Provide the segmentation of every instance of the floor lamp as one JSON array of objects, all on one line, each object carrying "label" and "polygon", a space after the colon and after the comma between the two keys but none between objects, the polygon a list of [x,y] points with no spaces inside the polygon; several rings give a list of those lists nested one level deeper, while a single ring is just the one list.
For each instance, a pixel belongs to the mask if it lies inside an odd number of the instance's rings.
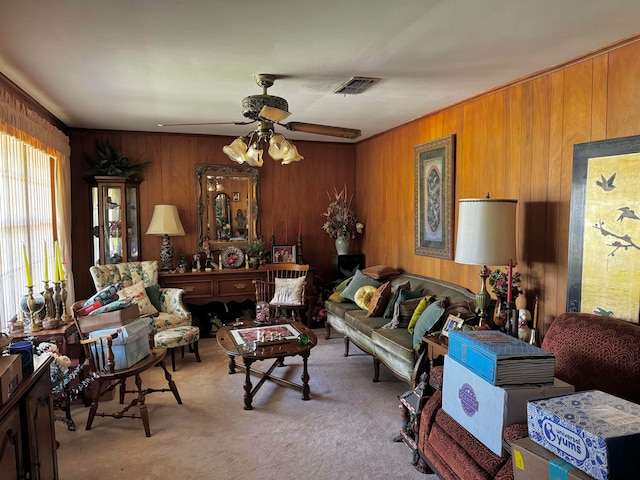
[{"label": "floor lamp", "polygon": [[517,200],[509,199],[493,199],[488,196],[484,199],[480,198],[460,199],[459,203],[455,262],[463,264],[482,265],[480,276],[482,281],[480,290],[476,295],[476,304],[479,310],[480,325],[484,325],[488,316],[486,311],[490,301],[490,296],[486,288],[486,280],[489,275],[487,265],[496,266],[503,266],[515,264],[516,254],[516,212]]},{"label": "floor lamp", "polygon": [[164,272],[171,271],[174,257],[174,248],[170,245],[169,236],[184,236],[185,232],[179,217],[177,207],[173,205],[155,205],[153,215],[150,224],[146,233],[148,235],[161,235],[163,239],[160,249],[161,269]]}]

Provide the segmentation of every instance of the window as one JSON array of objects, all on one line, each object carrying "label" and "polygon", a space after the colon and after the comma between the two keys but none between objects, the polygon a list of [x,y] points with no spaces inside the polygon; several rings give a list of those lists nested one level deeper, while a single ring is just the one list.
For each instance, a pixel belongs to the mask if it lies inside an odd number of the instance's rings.
[{"label": "window", "polygon": [[44,290],[45,270],[45,254],[48,259],[49,280],[53,281],[55,216],[54,201],[54,159],[46,152],[28,145],[16,137],[0,132],[0,279],[0,329],[5,330],[11,318],[16,314],[20,315],[20,299],[27,294],[26,283],[26,268],[22,249],[26,247],[34,288],[34,295],[38,295]]}]

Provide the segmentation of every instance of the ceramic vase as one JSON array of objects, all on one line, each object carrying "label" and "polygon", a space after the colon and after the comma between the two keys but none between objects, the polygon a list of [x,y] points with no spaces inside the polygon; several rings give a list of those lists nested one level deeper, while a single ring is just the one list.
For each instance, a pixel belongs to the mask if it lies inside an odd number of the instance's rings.
[{"label": "ceramic vase", "polygon": [[350,240],[346,237],[342,236],[338,236],[335,241],[336,249],[338,255],[344,255],[348,253]]}]

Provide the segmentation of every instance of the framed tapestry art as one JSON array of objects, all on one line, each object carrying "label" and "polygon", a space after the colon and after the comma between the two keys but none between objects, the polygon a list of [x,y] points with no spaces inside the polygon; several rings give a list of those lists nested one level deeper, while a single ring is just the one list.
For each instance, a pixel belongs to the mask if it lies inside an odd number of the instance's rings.
[{"label": "framed tapestry art", "polygon": [[451,135],[416,146],[414,156],[414,185],[415,254],[447,259],[453,259],[453,241],[454,195],[453,187],[454,181],[454,163],[455,135]]},{"label": "framed tapestry art", "polygon": [[640,319],[640,196],[637,191],[640,180],[640,135],[574,145],[574,152],[569,239],[566,310],[572,312],[586,312],[623,319],[638,324]]}]

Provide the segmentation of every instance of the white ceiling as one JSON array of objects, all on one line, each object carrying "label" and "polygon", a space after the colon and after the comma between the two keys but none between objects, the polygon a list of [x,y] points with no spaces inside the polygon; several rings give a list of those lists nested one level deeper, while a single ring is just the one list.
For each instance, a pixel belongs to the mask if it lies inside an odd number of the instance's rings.
[{"label": "white ceiling", "polygon": [[[243,121],[240,104],[244,96],[262,93],[252,78],[257,72],[282,75],[268,93],[286,98],[293,113],[287,121],[300,121],[362,129],[361,140],[471,96],[640,32],[640,0],[198,0],[0,0],[0,71],[70,127],[231,135],[246,135],[250,126],[157,127],[157,123]],[[334,95],[332,91],[351,76],[371,76],[383,79],[364,94],[353,96]],[[335,141],[333,137],[287,132],[287,138]]]}]

